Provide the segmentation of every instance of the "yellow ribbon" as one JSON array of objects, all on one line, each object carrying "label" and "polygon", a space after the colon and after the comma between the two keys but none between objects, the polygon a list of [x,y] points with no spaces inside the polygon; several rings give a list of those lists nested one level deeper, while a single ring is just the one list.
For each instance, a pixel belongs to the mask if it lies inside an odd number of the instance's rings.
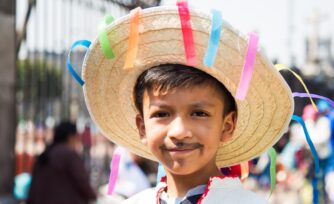
[{"label": "yellow ribbon", "polygon": [[278,71],[280,71],[284,69],[290,71],[302,84],[310,99],[312,105],[315,111],[318,112],[318,109],[313,100],[307,87],[301,77],[295,72],[291,69],[282,64],[276,64],[275,67],[276,67]]}]

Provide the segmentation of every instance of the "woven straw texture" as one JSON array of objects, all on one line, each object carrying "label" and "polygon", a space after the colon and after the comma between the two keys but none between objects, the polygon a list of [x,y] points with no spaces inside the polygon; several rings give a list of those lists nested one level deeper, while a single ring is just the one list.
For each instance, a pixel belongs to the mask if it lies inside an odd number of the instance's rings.
[{"label": "woven straw texture", "polygon": [[[136,109],[133,100],[133,90],[137,77],[146,69],[160,64],[173,63],[186,64],[185,54],[181,27],[177,7],[157,7],[142,11],[140,18],[139,35],[139,47],[134,69],[123,69],[128,46],[130,23],[129,15],[117,20],[107,27],[107,32],[115,58],[111,60],[106,59],[103,54],[98,39],[93,42],[85,58],[83,66],[84,91],[86,103],[91,116],[104,135],[117,144],[127,148],[134,153],[153,160],[157,160],[149,151],[147,147],[140,142],[135,122]],[[279,73],[262,52],[258,49],[252,78],[246,99],[242,101],[237,100],[238,115],[236,131],[229,142],[221,143],[216,160],[218,166],[223,167],[249,160],[260,155],[277,142],[285,131],[290,121],[294,105],[290,89]],[[247,47],[247,38],[234,29],[224,20],[217,55],[214,66],[209,68],[203,64],[203,60],[210,36],[211,26],[211,15],[190,8],[191,22],[195,43],[196,61],[196,67],[212,75],[225,85],[230,92],[235,96],[243,66]]]}]

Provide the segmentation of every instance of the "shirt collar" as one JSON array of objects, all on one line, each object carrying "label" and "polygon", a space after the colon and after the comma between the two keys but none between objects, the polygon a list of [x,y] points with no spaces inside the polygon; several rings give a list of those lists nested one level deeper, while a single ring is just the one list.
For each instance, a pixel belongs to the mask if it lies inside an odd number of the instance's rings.
[{"label": "shirt collar", "polygon": [[[199,185],[194,188],[190,189],[183,198],[179,197],[173,198],[168,198],[167,192],[165,190],[161,192],[160,199],[166,203],[169,204],[178,204],[185,201],[185,200],[189,200],[187,199],[193,196],[200,195],[202,195],[204,193],[207,185]],[[199,196],[198,197],[199,199]]]},{"label": "shirt collar", "polygon": [[[239,179],[233,176],[214,176],[209,178],[208,184],[204,185],[200,185],[195,187],[191,189],[186,193],[185,197],[181,198],[177,197],[178,198],[168,198],[167,191],[167,189],[166,176],[161,178],[161,180],[156,187],[156,195],[157,203],[176,204],[185,203],[186,200],[190,201],[189,200],[188,198],[193,197],[195,196],[197,197],[196,200],[202,200],[211,188],[223,188],[221,187],[229,188],[237,185],[237,186],[241,185],[241,183]],[[197,195],[203,195],[201,196],[196,196]],[[192,202],[188,202],[186,203],[191,203]]]}]

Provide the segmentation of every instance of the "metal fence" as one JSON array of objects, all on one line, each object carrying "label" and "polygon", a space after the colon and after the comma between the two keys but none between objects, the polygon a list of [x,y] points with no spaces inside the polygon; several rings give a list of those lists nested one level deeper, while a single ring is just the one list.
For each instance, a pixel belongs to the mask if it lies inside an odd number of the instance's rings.
[{"label": "metal fence", "polygon": [[[125,15],[132,9],[138,6],[143,8],[160,5],[160,0],[154,0],[139,1],[129,0],[60,0],[56,1],[50,0],[17,0],[17,18],[18,42],[17,47],[18,57],[17,100],[18,120],[31,120],[40,123],[51,117],[56,120],[65,119],[77,120],[79,118],[88,116],[83,100],[83,96],[81,87],[73,81],[66,69],[66,58],[70,47],[73,42],[80,39],[86,39],[93,40],[97,35],[97,28],[98,24],[107,13],[116,18]],[[77,49],[72,55],[72,62],[79,73],[84,54],[83,50]]]}]

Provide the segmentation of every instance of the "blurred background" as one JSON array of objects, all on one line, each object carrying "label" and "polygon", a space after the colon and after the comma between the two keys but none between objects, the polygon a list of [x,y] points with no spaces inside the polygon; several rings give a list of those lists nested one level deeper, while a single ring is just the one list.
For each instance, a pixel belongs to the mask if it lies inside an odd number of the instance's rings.
[{"label": "blurred background", "polygon": [[[162,5],[175,5],[175,1],[163,0],[0,0],[0,174],[0,203],[25,203],[26,193],[29,188],[32,169],[37,156],[51,143],[53,137],[52,130],[57,123],[64,120],[70,120],[76,124],[80,136],[82,148],[80,152],[89,173],[91,184],[98,196],[96,203],[117,203],[140,189],[155,185],[157,164],[151,162],[127,153],[129,161],[137,165],[145,177],[147,185],[139,185],[144,181],[125,181],[126,175],[124,175],[123,191],[119,190],[113,198],[106,196],[106,187],[109,177],[109,167],[115,145],[105,139],[91,120],[84,103],[82,88],[72,78],[66,68],[66,58],[72,43],[80,39],[94,40],[97,35],[97,27],[105,15],[110,14],[115,18],[128,14],[130,10],[139,6],[145,8]],[[235,0],[189,0],[190,6],[210,11],[212,8],[221,10],[224,19],[243,33],[254,31],[259,33],[261,46],[272,61],[286,65],[302,76],[311,93],[322,95],[334,99],[334,16],[333,12],[334,4],[333,0],[259,0],[255,1]],[[278,184],[270,199],[270,203],[314,203],[312,190],[313,160],[305,141],[301,127],[297,124],[292,124],[289,130],[275,147],[278,152],[277,177]],[[308,124],[318,151],[328,150],[321,155],[323,179],[320,183],[319,203],[334,203],[334,167],[333,160],[334,128],[332,107],[317,100],[318,106],[324,108],[317,114],[306,108],[311,103],[307,98],[295,98],[295,114],[302,116],[304,120],[309,120]],[[266,196],[269,196],[270,182],[268,170],[269,160],[265,154],[259,159],[250,162],[250,175],[244,182],[245,186]],[[281,71],[282,75],[287,81],[293,92],[305,92],[301,84],[290,72]],[[79,73],[85,50],[78,48],[72,52],[72,64]],[[328,123],[321,123],[325,117]],[[129,185],[136,186],[128,189]]]}]

